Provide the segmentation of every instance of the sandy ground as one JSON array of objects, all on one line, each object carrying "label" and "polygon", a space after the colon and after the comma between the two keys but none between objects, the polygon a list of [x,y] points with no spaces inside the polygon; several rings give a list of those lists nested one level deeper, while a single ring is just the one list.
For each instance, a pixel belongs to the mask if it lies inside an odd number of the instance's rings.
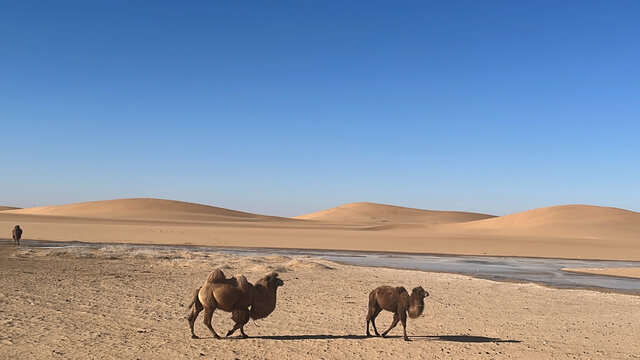
[{"label": "sandy ground", "polygon": [[[248,258],[214,253],[196,253],[180,251],[153,251],[113,245],[100,249],[20,249],[3,241],[0,245],[0,267],[3,275],[0,281],[0,358],[51,359],[127,358],[154,359],[195,358],[228,359],[362,359],[385,358],[478,359],[563,359],[567,358],[612,359],[640,358],[640,296],[582,290],[558,290],[530,284],[501,283],[458,275],[400,270],[353,267],[310,258],[292,258],[280,256]],[[190,294],[215,266],[222,268],[228,275],[243,273],[253,282],[269,270],[278,271],[285,284],[279,291],[278,306],[270,318],[246,325],[250,339],[213,339],[199,317],[196,328],[201,340],[190,339],[186,318]],[[400,326],[391,331],[389,339],[364,337],[367,293],[382,283],[410,287],[421,285],[432,294],[427,298],[425,313],[418,319],[408,321],[408,333],[412,341],[404,343]],[[228,313],[215,313],[213,326],[222,333],[232,326]],[[391,313],[382,313],[378,319],[378,327],[384,329],[391,321]]]},{"label": "sandy ground", "polygon": [[640,268],[628,267],[626,268],[566,268],[562,270],[566,271],[580,273],[600,275],[613,276],[623,277],[634,278],[640,279]]}]

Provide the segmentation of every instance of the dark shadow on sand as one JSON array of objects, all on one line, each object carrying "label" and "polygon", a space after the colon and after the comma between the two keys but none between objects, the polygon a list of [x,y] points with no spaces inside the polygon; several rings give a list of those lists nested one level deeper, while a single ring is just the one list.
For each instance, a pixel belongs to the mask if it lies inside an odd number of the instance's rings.
[{"label": "dark shadow on sand", "polygon": [[[487,337],[482,336],[462,335],[451,335],[429,336],[408,336],[412,340],[417,340],[442,341],[456,342],[467,343],[521,343],[521,340],[506,339]],[[388,334],[387,338],[402,338],[402,336],[398,335],[389,336]]]},{"label": "dark shadow on sand", "polygon": [[482,336],[460,335],[446,335],[442,336],[426,336],[424,337],[434,340],[471,343],[485,343],[489,342],[498,343],[520,343],[520,340],[506,339],[487,337]]},{"label": "dark shadow on sand", "polygon": [[368,337],[364,335],[334,335],[317,334],[313,335],[297,335],[261,336],[251,337],[258,339],[281,340],[316,340],[339,339],[352,339],[354,340],[365,339]]},{"label": "dark shadow on sand", "polygon": [[[434,341],[443,341],[467,343],[520,343],[520,340],[505,339],[481,336],[463,335],[442,335],[440,336],[410,336],[410,339],[419,341],[423,340]],[[249,338],[271,340],[321,340],[338,339],[359,340],[376,337],[369,337],[365,335],[337,335],[315,334],[313,335],[282,335],[260,336],[251,336]],[[392,335],[385,338],[402,338],[402,336],[396,335]]]}]

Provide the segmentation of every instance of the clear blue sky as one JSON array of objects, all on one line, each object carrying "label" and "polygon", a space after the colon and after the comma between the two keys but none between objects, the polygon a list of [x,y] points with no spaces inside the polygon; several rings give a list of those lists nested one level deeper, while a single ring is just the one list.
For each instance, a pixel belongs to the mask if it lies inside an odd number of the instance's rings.
[{"label": "clear blue sky", "polygon": [[129,197],[155,197],[189,201],[253,212],[291,216],[357,201],[369,201],[429,209],[476,211],[500,215],[544,206],[578,203],[613,206],[640,212],[640,3],[636,1],[43,1],[4,1],[0,7],[0,164],[0,205],[34,206]]}]

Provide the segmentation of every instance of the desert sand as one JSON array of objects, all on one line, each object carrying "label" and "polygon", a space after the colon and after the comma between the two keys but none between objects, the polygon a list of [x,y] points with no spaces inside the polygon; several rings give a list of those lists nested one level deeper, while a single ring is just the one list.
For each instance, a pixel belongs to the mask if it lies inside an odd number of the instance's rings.
[{"label": "desert sand", "polygon": [[78,241],[91,242],[287,248],[351,250],[428,253],[567,258],[580,259],[640,260],[640,213],[620,209],[585,205],[558,206],[538,209],[500,217],[484,214],[412,209],[380,204],[356,203],[293,218],[285,218],[240,212],[211,206],[159,199],[121,199],[64,205],[0,211],[0,229],[5,229],[8,239],[13,226],[20,224],[24,231],[23,238],[27,240]]},{"label": "desert sand", "polygon": [[[293,218],[260,215],[197,204],[157,199],[123,199],[33,208],[0,210],[0,228],[6,229],[6,238],[0,242],[0,265],[3,275],[0,285],[0,316],[4,330],[0,336],[0,358],[144,358],[287,359],[453,358],[595,358],[608,359],[638,358],[640,343],[637,335],[640,328],[640,296],[582,290],[558,290],[531,284],[500,283],[461,275],[347,266],[307,257],[243,257],[214,252],[148,249],[108,243],[123,243],[389,251],[431,253],[640,260],[640,214],[620,209],[580,205],[551,207],[500,217],[485,214],[414,209],[370,203],[355,203]],[[251,338],[214,340],[199,318],[195,329],[201,340],[191,340],[186,319],[191,294],[214,268],[219,267],[229,275],[243,273],[253,282],[269,271],[278,271],[286,285],[280,289],[277,310],[268,318],[245,326]],[[385,339],[364,337],[368,292],[381,284],[412,287],[420,285],[430,292],[423,317],[407,321],[411,343],[404,342],[400,325]],[[98,248],[46,249],[14,246],[9,239],[10,230],[18,223],[24,229],[23,240],[106,242]],[[215,313],[213,325],[222,334],[233,326],[228,313]],[[634,276],[633,269],[580,269],[590,271]],[[378,329],[386,329],[393,315],[385,312],[378,317]]]},{"label": "desert sand", "polygon": [[612,276],[634,278],[640,279],[640,268],[634,267],[627,267],[625,268],[566,268],[562,270],[566,271],[579,273],[590,274]]},{"label": "desert sand", "polygon": [[[472,359],[567,359],[571,358],[610,359],[638,359],[640,352],[640,296],[580,290],[557,290],[531,284],[501,283],[459,275],[401,270],[353,267],[305,257],[241,257],[212,252],[154,251],[124,246],[107,246],[97,249],[21,249],[6,242],[0,243],[0,311],[3,331],[0,335],[0,358],[51,359],[121,358],[140,359],[206,358],[215,359],[361,359],[384,358]],[[278,271],[285,284],[278,292],[278,306],[270,317],[245,326],[250,339],[214,339],[202,323],[202,314],[196,324],[196,333],[203,338],[191,340],[186,319],[190,295],[216,266],[222,268],[227,275],[243,273],[253,282],[268,271]],[[411,342],[404,342],[400,325],[391,331],[388,338],[365,338],[365,320],[368,291],[382,284],[402,285],[408,288],[420,285],[430,292],[423,315],[417,319],[409,319],[407,329]],[[232,327],[229,314],[215,312],[213,326],[222,333]],[[391,323],[391,313],[383,312],[378,318],[378,327],[384,329]]]},{"label": "desert sand", "polygon": [[424,210],[404,207],[362,202],[348,204],[314,213],[296,216],[295,219],[318,220],[333,222],[394,223],[409,224],[430,224],[453,223],[459,223],[496,217],[492,215],[465,212]]}]

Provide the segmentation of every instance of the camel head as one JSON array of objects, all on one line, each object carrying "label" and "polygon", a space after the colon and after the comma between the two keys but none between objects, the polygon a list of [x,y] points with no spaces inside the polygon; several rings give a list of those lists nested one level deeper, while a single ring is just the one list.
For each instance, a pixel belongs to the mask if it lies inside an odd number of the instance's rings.
[{"label": "camel head", "polygon": [[274,272],[267,274],[264,279],[265,284],[270,287],[278,289],[276,288],[284,285],[284,282],[279,278],[278,277],[278,273]]},{"label": "camel head", "polygon": [[21,226],[17,225],[13,228],[16,229],[20,229],[20,227]]},{"label": "camel head", "polygon": [[429,296],[429,293],[426,291],[420,286],[419,286],[412,289],[412,295],[414,295],[418,297],[423,299]]}]

